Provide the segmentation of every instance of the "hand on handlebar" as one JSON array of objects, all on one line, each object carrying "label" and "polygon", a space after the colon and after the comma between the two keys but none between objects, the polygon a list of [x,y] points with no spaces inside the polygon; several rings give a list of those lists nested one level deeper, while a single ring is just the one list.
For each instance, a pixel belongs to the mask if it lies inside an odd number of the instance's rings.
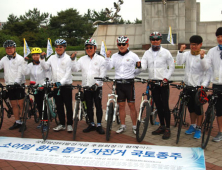
[{"label": "hand on handlebar", "polygon": [[94,91],[96,91],[98,87],[98,86],[99,85],[95,84],[91,86],[91,90]]}]

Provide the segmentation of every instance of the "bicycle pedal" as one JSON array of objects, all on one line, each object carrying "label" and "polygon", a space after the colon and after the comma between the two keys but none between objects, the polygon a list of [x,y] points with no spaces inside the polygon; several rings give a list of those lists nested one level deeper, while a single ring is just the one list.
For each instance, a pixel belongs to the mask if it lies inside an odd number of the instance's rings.
[{"label": "bicycle pedal", "polygon": [[11,118],[11,114],[8,113],[7,116],[9,118]]}]

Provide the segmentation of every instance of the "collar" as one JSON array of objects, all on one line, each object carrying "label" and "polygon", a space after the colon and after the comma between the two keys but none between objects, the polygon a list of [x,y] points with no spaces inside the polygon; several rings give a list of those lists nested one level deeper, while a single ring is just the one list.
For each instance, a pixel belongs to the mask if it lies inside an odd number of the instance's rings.
[{"label": "collar", "polygon": [[152,45],[152,47],[151,45],[152,51],[159,51],[161,47],[161,45],[157,46]]},{"label": "collar", "polygon": [[[94,53],[92,58],[97,54],[95,53]],[[91,59],[91,58],[88,54],[87,56]]]},{"label": "collar", "polygon": [[33,59],[33,65],[39,65],[40,61],[34,61]]},{"label": "collar", "polygon": [[129,52],[128,48],[127,51],[125,53],[121,53],[119,50],[118,54],[122,56],[123,56]]},{"label": "collar", "polygon": [[191,54],[197,56],[195,55],[199,55],[200,54],[200,50],[196,51],[192,51],[191,49]]},{"label": "collar", "polygon": [[16,51],[13,55],[7,55],[7,57],[9,60],[14,59],[15,59],[16,55]]},{"label": "collar", "polygon": [[219,44],[218,46],[221,51],[222,49],[222,44]]},{"label": "collar", "polygon": [[56,52],[56,56],[59,58],[63,58],[65,56],[66,52],[65,51],[62,55],[58,55]]}]

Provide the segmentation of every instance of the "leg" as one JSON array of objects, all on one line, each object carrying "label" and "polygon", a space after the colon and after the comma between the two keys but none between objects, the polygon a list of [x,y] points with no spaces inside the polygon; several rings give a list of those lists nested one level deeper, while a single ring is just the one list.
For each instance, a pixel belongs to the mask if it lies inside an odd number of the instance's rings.
[{"label": "leg", "polygon": [[103,113],[102,106],[102,87],[100,87],[97,89],[98,90],[94,92],[93,97],[94,95],[94,100],[96,109],[97,123],[100,123],[101,125]]},{"label": "leg", "polygon": [[122,125],[125,125],[126,112],[125,111],[125,102],[119,102],[118,105],[119,103],[119,108],[120,120]]},{"label": "leg", "polygon": [[130,114],[133,125],[134,126],[136,126],[137,116],[137,112],[135,106],[135,102],[131,102],[133,103],[128,103],[128,105],[130,109]]},{"label": "leg", "polygon": [[72,125],[73,123],[73,119],[72,121],[73,117],[72,102],[72,89],[68,87],[62,87],[63,89],[62,93],[60,94],[62,97],[65,104],[66,109],[67,121],[67,125]]},{"label": "leg", "polygon": [[64,126],[65,126],[65,116],[64,107],[64,103],[63,99],[61,95],[62,91],[62,90],[61,88],[61,92],[59,96],[57,94],[58,90],[55,90],[54,92],[55,96],[54,94],[55,102],[57,107],[57,111],[59,118],[60,124]]},{"label": "leg", "polygon": [[219,130],[219,132],[222,132],[222,116],[218,116],[217,119],[218,126]]}]

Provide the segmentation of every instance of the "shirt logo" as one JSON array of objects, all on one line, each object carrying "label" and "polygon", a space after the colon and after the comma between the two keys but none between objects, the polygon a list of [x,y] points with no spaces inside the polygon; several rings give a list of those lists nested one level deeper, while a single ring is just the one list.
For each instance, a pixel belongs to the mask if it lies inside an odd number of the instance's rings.
[{"label": "shirt logo", "polygon": [[129,59],[125,60],[128,62],[131,60]]}]

